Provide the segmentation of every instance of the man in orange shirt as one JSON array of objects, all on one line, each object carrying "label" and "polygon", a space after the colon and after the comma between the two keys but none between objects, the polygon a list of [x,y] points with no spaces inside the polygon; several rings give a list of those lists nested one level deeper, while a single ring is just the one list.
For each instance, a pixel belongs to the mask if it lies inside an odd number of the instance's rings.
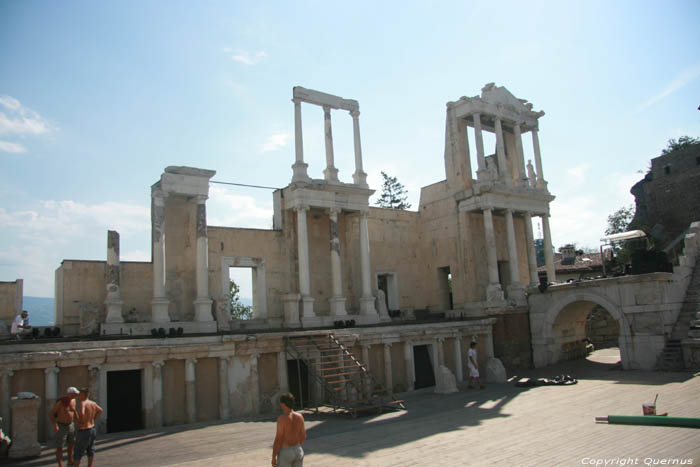
[{"label": "man in orange shirt", "polygon": [[93,467],[95,449],[94,448],[96,436],[95,420],[102,414],[103,410],[100,406],[93,401],[89,399],[89,392],[88,388],[81,388],[76,401],[74,414],[77,426],[77,430],[74,453],[74,466],[79,467],[83,452],[87,451],[88,463],[88,467]]},{"label": "man in orange shirt", "polygon": [[56,434],[55,438],[56,456],[59,467],[62,467],[63,444],[66,443],[68,459],[68,465],[73,464],[73,455],[75,436],[75,429],[73,424],[75,407],[75,398],[79,391],[74,387],[69,387],[65,396],[59,398],[55,405],[49,412],[49,417],[53,425],[54,431]]},{"label": "man in orange shirt", "polygon": [[289,393],[280,396],[280,407],[284,413],[277,420],[277,427],[276,436],[273,444],[272,463],[272,467],[303,467],[303,462],[304,452],[302,446],[306,438],[306,434],[303,415],[293,411],[294,401],[294,396]]}]

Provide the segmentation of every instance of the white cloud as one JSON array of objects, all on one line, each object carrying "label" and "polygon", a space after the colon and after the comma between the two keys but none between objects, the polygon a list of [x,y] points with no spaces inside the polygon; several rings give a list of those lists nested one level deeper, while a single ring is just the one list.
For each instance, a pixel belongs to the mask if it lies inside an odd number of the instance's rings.
[{"label": "white cloud", "polygon": [[207,206],[207,225],[270,229],[272,225],[273,212],[270,192],[263,192],[271,201],[262,201],[251,196],[233,194],[228,187],[212,186],[209,191],[210,196]]},{"label": "white cloud", "polygon": [[26,148],[21,144],[4,141],[0,140],[0,152],[6,152],[11,153],[18,154],[26,152]]},{"label": "white cloud", "polygon": [[252,53],[247,51],[239,51],[236,53],[232,53],[230,49],[224,48],[224,52],[231,54],[231,58],[235,61],[242,63],[246,65],[255,65],[267,57],[267,55],[264,51],[260,51]]},{"label": "white cloud", "polygon": [[39,135],[47,133],[53,130],[52,125],[47,121],[37,112],[21,105],[20,101],[10,96],[0,96],[0,105],[9,111],[9,116],[3,112],[0,112],[0,134],[15,135]]},{"label": "white cloud", "polygon": [[120,253],[120,261],[130,261],[147,262],[151,262],[151,252],[143,250],[134,250]]},{"label": "white cloud", "polygon": [[568,169],[567,172],[570,175],[575,179],[576,183],[581,183],[585,182],[587,173],[591,166],[588,164],[584,164]]},{"label": "white cloud", "polygon": [[260,146],[260,152],[263,153],[274,151],[280,148],[286,147],[291,137],[291,133],[277,133],[272,135],[268,137],[267,141]]},{"label": "white cloud", "polygon": [[697,65],[685,70],[679,75],[660,93],[652,97],[639,107],[637,111],[642,111],[667,97],[700,77],[700,64]]}]

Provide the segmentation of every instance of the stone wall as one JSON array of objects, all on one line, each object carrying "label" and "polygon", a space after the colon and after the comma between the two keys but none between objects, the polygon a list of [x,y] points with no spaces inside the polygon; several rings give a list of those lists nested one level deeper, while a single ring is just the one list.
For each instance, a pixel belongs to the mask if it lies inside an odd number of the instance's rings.
[{"label": "stone wall", "polygon": [[[0,282],[0,321],[4,321],[8,328],[9,333],[9,326],[16,315],[20,313],[22,309],[23,297],[23,279],[17,279],[16,281],[10,282]],[[0,334],[2,334],[2,329],[0,329]]]},{"label": "stone wall", "polygon": [[519,368],[528,368],[532,366],[531,344],[529,318],[527,310],[517,312],[507,313],[497,315],[493,330],[493,337],[494,355],[501,360],[507,370],[511,370]]},{"label": "stone wall", "polygon": [[593,344],[595,349],[601,349],[619,346],[619,323],[602,307],[596,306],[588,316],[586,324],[586,336],[590,339]]}]

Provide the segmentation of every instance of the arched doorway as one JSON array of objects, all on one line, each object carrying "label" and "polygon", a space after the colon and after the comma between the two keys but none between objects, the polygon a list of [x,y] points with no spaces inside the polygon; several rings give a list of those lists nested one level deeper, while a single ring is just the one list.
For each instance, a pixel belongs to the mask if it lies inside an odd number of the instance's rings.
[{"label": "arched doorway", "polygon": [[623,314],[617,305],[605,297],[594,293],[586,292],[579,292],[561,298],[549,306],[545,315],[546,317],[539,328],[542,333],[538,336],[533,334],[533,359],[538,367],[585,356],[585,347],[584,340],[587,336],[587,321],[594,309],[601,308],[610,316],[610,320],[617,322],[618,336],[618,345],[620,349],[620,357],[624,366],[627,359],[626,344],[629,336],[624,333],[630,331]]},{"label": "arched doorway", "polygon": [[586,336],[591,342],[595,349],[602,349],[614,347],[619,347],[619,340],[620,328],[619,323],[603,306],[596,305],[589,314],[586,321]]}]

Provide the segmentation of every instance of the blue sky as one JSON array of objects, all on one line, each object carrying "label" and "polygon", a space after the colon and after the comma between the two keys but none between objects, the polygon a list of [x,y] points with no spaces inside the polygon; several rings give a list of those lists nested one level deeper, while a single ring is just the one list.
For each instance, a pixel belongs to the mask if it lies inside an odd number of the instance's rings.
[{"label": "blue sky", "polygon": [[[382,169],[407,186],[412,204],[417,207],[420,187],[443,179],[445,102],[479,94],[484,83],[495,82],[547,113],[539,122],[544,175],[556,200],[551,204],[554,246],[570,242],[596,247],[610,213],[634,201],[628,190],[671,138],[700,135],[700,1],[659,2],[341,2],[21,1],[0,0],[0,282],[24,278],[25,295],[53,296],[54,272],[62,259],[105,259],[107,229],[121,233],[122,260],[150,260],[150,187],[168,165],[185,165],[217,170],[214,180],[282,187],[290,182],[294,158],[292,86],[299,85],[358,100],[365,170],[371,187],[379,190]],[[210,225],[271,227],[272,208],[270,191],[213,186],[207,206]],[[306,105],[303,110],[305,154],[311,176],[321,178],[324,166],[322,110]],[[354,168],[351,118],[345,113],[333,113],[336,162],[341,180],[349,181]],[[528,134],[523,141],[527,157],[532,151]]]}]

